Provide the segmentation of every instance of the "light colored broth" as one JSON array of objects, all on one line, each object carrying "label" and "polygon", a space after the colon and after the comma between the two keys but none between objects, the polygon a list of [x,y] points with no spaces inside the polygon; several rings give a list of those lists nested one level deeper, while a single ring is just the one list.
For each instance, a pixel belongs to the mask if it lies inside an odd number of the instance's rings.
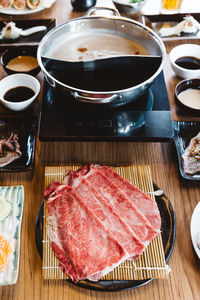
[{"label": "light colored broth", "polygon": [[178,96],[179,101],[185,105],[192,108],[196,109],[200,109],[200,89],[185,89],[187,90],[182,91]]},{"label": "light colored broth", "polygon": [[47,56],[53,58],[68,61],[85,61],[103,58],[122,55],[149,55],[149,52],[144,47],[133,41],[119,35],[96,32],[95,31],[95,35],[90,35],[86,32],[75,38],[71,38],[70,40],[59,43],[55,49],[50,49],[47,54]]}]

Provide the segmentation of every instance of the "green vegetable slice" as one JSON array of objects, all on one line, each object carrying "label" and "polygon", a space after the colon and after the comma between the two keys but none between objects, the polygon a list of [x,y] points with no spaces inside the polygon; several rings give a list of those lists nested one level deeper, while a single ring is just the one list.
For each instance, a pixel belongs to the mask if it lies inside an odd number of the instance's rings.
[{"label": "green vegetable slice", "polygon": [[143,2],[145,0],[130,0],[130,3],[136,3]]}]

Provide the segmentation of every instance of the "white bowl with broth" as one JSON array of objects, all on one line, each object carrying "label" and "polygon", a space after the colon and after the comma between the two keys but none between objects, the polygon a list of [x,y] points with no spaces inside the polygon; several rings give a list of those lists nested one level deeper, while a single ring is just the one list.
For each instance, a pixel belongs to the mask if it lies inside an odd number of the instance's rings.
[{"label": "white bowl with broth", "polygon": [[40,91],[40,84],[38,80],[34,77],[30,75],[26,74],[15,74],[7,76],[0,81],[0,101],[2,105],[3,105],[7,108],[14,111],[22,111],[29,108],[35,100],[37,97]]},{"label": "white bowl with broth", "polygon": [[[184,79],[200,78],[200,45],[192,44],[182,44],[172,49],[169,55],[171,66],[176,75]],[[185,59],[185,64],[184,62]]]}]

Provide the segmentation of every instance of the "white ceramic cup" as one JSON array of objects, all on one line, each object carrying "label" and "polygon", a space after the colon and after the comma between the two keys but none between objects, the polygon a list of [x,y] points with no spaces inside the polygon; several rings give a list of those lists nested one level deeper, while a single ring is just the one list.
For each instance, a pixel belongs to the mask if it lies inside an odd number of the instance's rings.
[{"label": "white ceramic cup", "polygon": [[199,59],[200,59],[200,45],[192,44],[182,44],[172,49],[169,55],[171,66],[174,72],[180,77],[184,79],[187,79],[200,78],[200,69],[195,70],[187,69],[181,67],[176,64],[175,61],[179,58],[186,56],[195,57]]},{"label": "white ceramic cup", "polygon": [[[11,110],[16,111],[21,111],[27,109],[34,101],[37,97],[39,93],[40,89],[40,84],[38,80],[34,77],[30,75],[26,74],[20,74],[22,73],[18,74],[13,74],[8,76],[4,78],[0,81],[0,102],[6,107]],[[33,90],[35,94],[34,95],[34,96],[27,100],[18,102],[18,101],[14,102],[8,101],[4,99],[4,96],[9,89],[21,86],[27,87]]]}]

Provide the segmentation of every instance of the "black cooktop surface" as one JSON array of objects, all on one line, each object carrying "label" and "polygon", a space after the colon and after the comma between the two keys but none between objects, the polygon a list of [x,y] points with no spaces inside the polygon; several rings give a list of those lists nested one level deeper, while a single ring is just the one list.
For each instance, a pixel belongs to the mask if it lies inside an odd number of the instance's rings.
[{"label": "black cooktop surface", "polygon": [[100,104],[90,104],[78,102],[69,94],[64,95],[54,88],[50,87],[45,80],[44,85],[41,114],[40,116],[39,137],[41,141],[81,141],[85,140],[106,141],[153,141],[158,142],[171,140],[173,136],[171,121],[171,117],[163,74],[162,72],[154,82],[148,91],[141,97],[129,104],[112,109]]}]

